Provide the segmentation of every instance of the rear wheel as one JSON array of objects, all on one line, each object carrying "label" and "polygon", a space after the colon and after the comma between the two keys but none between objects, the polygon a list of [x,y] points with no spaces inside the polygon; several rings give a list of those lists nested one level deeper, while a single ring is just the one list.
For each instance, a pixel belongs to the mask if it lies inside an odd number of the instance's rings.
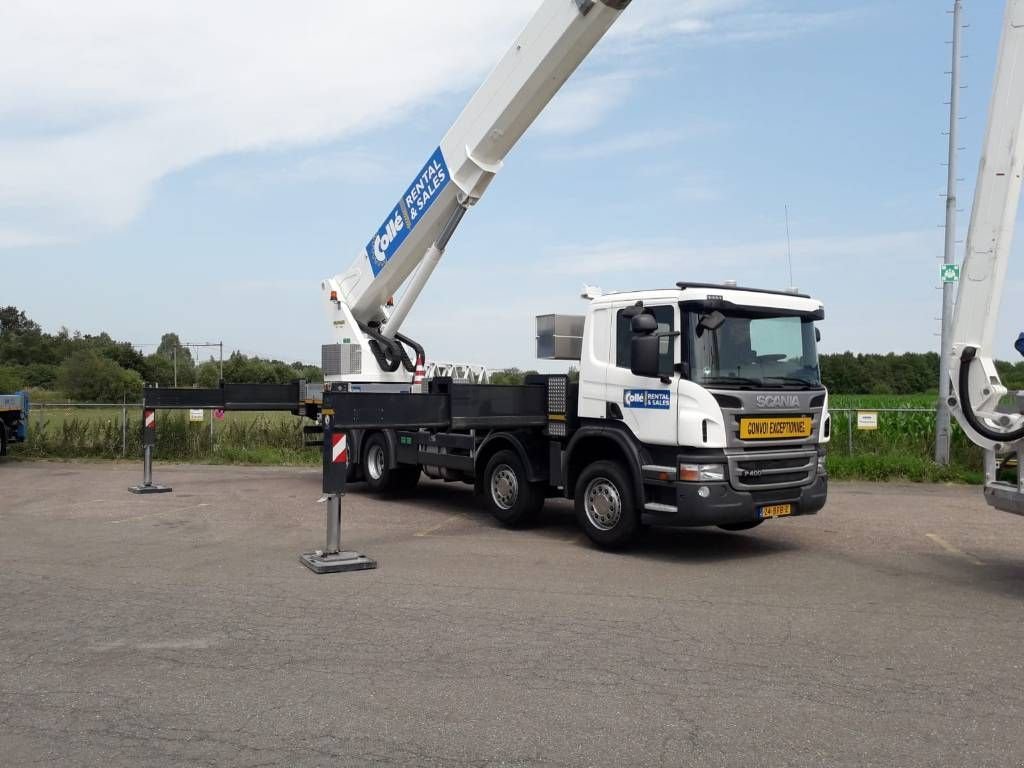
[{"label": "rear wheel", "polygon": [[639,518],[631,485],[621,466],[611,461],[598,461],[585,468],[577,481],[574,498],[577,519],[587,536],[598,546],[608,549],[618,549],[627,546],[634,538],[639,528]]},{"label": "rear wheel", "polygon": [[6,424],[0,421],[0,456],[7,456],[7,431]]},{"label": "rear wheel", "polygon": [[371,490],[378,493],[393,494],[408,492],[414,489],[418,482],[421,469],[416,465],[400,465],[396,467],[390,467],[390,453],[386,437],[381,433],[375,433],[365,441],[362,464],[363,472],[367,485]]},{"label": "rear wheel", "polygon": [[527,475],[526,468],[517,453],[511,450],[503,450],[496,453],[488,462],[485,469],[484,486],[488,506],[495,518],[507,527],[519,527],[529,524],[535,520],[543,506],[545,498],[541,484],[529,482]]}]

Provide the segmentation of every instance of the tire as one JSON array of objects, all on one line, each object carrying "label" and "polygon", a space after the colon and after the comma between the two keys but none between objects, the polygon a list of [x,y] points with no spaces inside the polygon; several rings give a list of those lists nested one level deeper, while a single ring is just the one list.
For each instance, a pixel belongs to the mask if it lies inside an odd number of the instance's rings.
[{"label": "tire", "polygon": [[6,456],[8,447],[7,431],[6,424],[0,421],[0,457]]},{"label": "tire", "polygon": [[532,483],[528,480],[526,468],[517,453],[511,450],[500,450],[486,464],[483,487],[488,507],[495,518],[503,525],[511,528],[522,527],[534,522],[539,515],[545,500],[542,484]]},{"label": "tire", "polygon": [[632,542],[640,527],[640,520],[631,483],[620,464],[610,461],[598,461],[584,468],[577,481],[574,496],[577,521],[588,537],[599,547],[610,550],[623,548]]},{"label": "tire", "polygon": [[393,468],[389,466],[389,450],[387,440],[384,434],[378,432],[370,436],[365,442],[362,460],[362,473],[369,489],[374,492],[382,494],[399,494],[411,492],[417,484],[420,476],[420,467],[416,465],[401,465]]},{"label": "tire", "polygon": [[718,525],[720,529],[732,532],[736,532],[748,530],[756,527],[762,524],[765,521],[762,519],[752,521],[726,524]]}]

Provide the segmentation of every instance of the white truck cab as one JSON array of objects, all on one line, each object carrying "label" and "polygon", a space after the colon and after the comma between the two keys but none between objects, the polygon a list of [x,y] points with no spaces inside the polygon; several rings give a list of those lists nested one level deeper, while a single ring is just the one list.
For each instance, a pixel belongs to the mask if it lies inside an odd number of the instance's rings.
[{"label": "white truck cab", "polygon": [[823,452],[830,436],[827,393],[821,381],[817,358],[817,322],[825,317],[820,301],[800,294],[741,288],[736,286],[680,283],[675,289],[605,294],[591,298],[579,346],[578,440],[592,430],[617,431],[637,449],[645,487],[644,514],[663,524],[695,525],[716,524],[749,527],[768,517],[813,513],[823,507],[828,486]]}]

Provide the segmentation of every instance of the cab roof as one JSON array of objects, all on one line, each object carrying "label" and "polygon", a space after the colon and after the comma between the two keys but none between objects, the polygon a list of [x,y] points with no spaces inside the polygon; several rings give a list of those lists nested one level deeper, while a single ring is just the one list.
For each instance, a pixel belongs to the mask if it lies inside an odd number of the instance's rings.
[{"label": "cab roof", "polygon": [[791,313],[823,314],[823,303],[807,295],[787,291],[765,290],[725,284],[691,283],[680,282],[675,289],[661,289],[605,293],[593,299],[593,305],[612,304],[641,301],[645,303],[653,301],[684,302],[711,302],[720,301],[727,305],[765,309],[777,309]]}]

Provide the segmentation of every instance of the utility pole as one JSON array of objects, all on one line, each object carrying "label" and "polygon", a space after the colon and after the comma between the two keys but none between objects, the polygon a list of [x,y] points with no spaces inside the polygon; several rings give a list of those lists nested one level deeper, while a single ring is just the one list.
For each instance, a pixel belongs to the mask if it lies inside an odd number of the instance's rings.
[{"label": "utility pole", "polygon": [[[959,116],[961,17],[962,0],[953,0],[953,25],[949,132],[945,226],[944,266],[955,264],[957,199],[956,190],[957,131]],[[951,353],[951,336],[956,284],[942,275],[942,310],[939,375],[939,396],[936,417],[936,431],[935,462],[941,465],[948,465],[950,457],[950,412],[948,402],[951,387],[949,378],[946,372],[946,364]]]}]

